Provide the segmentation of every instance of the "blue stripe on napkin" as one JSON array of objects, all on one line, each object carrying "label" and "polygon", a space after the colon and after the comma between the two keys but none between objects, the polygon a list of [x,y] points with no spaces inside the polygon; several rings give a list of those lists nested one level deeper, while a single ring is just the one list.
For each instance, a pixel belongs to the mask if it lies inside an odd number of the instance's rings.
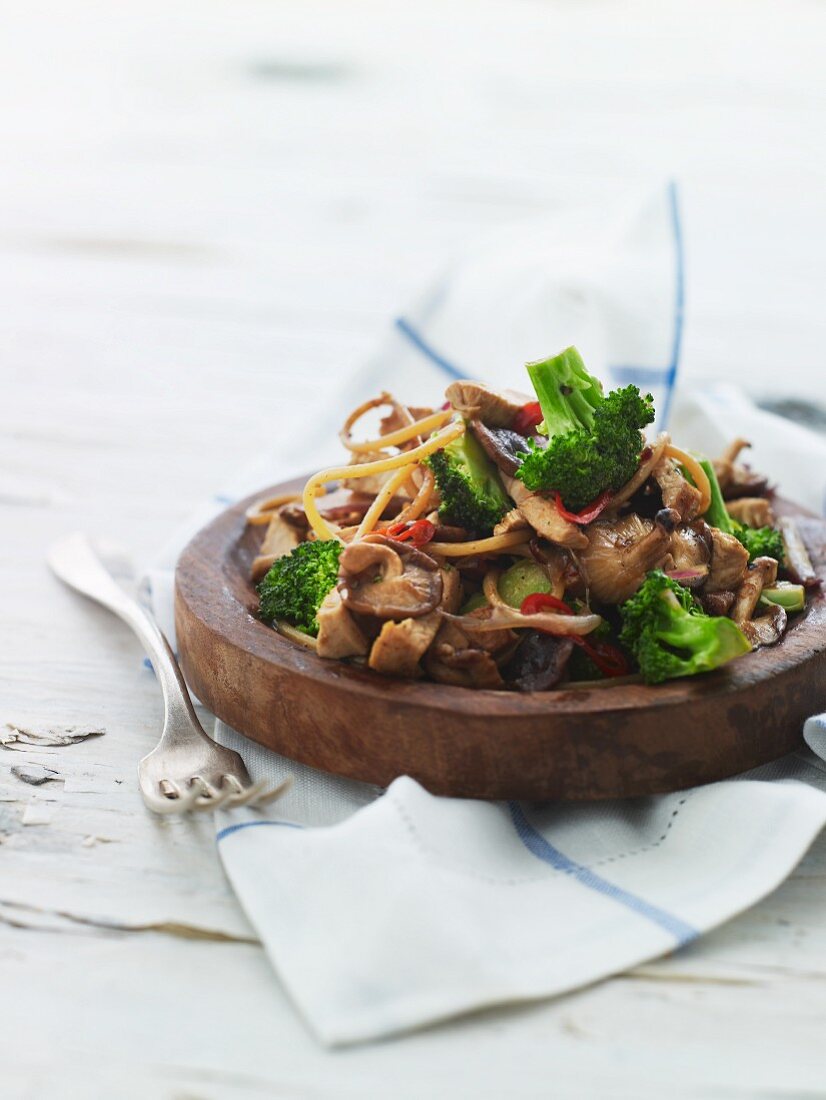
[{"label": "blue stripe on napkin", "polygon": [[[670,361],[665,367],[646,367],[620,364],[609,367],[614,382],[622,384],[635,384],[642,388],[652,385],[662,385],[665,389],[665,397],[660,419],[663,426],[667,426],[680,360],[684,320],[685,289],[684,248],[677,184],[672,180],[668,187],[668,198],[674,245],[675,271],[675,292],[672,346]],[[395,320],[395,327],[414,347],[449,376],[455,379],[467,379],[469,375],[438,352],[406,318],[400,317]]]},{"label": "blue stripe on napkin", "polygon": [[663,427],[667,427],[681,353],[684,318],[685,294],[685,266],[683,234],[680,214],[678,189],[675,181],[671,181],[668,188],[668,197],[674,245],[675,273],[675,291],[673,332],[671,358],[667,366],[660,368],[651,368],[638,366],[616,365],[609,368],[614,380],[619,383],[636,385],[643,388],[649,385],[663,385],[665,389],[665,399],[659,420]]},{"label": "blue stripe on napkin", "polygon": [[678,946],[684,946],[699,936],[699,932],[684,921],[605,879],[590,868],[571,859],[558,850],[529,823],[519,803],[511,802],[508,806],[513,823],[520,840],[533,855],[555,869],[571,876],[583,885],[614,900],[660,927],[674,937]]},{"label": "blue stripe on napkin", "polygon": [[280,826],[289,828],[302,829],[302,825],[293,822],[270,820],[254,820],[234,824],[226,827],[218,831],[216,835],[216,841],[220,841],[226,837],[232,834],[245,829],[260,826]]},{"label": "blue stripe on napkin", "polygon": [[407,319],[400,317],[395,320],[396,329],[406,337],[408,341],[448,375],[455,379],[465,379],[469,377],[466,373],[441,356],[421,335]]}]

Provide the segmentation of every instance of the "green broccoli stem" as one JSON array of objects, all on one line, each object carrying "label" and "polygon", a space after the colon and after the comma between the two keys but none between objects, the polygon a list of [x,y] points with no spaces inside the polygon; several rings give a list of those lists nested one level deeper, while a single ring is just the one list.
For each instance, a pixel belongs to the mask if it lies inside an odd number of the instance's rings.
[{"label": "green broccoli stem", "polygon": [[544,419],[545,431],[549,438],[579,428],[592,429],[594,424],[594,409],[604,400],[601,385],[589,374],[579,353],[575,347],[569,347],[557,355],[545,360],[528,363],[526,367],[540,404]]},{"label": "green broccoli stem", "polygon": [[703,518],[710,525],[728,534],[735,534],[734,524],[727,510],[716,473],[712,463],[707,458],[699,459],[699,463],[709,479],[711,494],[711,502]]},{"label": "green broccoli stem", "polygon": [[458,439],[451,442],[446,449],[448,453],[465,462],[472,483],[480,487],[484,487],[489,494],[498,499],[505,501],[506,497],[497,469],[473,434],[468,428]]}]

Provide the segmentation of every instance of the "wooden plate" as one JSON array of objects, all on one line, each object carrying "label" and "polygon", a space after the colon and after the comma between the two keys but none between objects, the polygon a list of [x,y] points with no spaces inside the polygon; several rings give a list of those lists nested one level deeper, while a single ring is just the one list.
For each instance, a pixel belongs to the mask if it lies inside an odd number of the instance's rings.
[{"label": "wooden plate", "polygon": [[[245,528],[244,511],[255,498],[300,490],[301,479],[271,488],[227,510],[198,534],[181,555],[176,574],[176,624],[181,663],[192,690],[229,726],[283,755],[331,773],[384,786],[400,775],[411,775],[433,793],[488,799],[595,799],[648,795],[721,779],[775,759],[800,745],[803,719],[826,707],[826,598],[817,592],[778,646],[749,654],[715,673],[652,687],[636,684],[526,694],[471,690],[431,683],[395,680],[339,662],[325,660],[285,639],[255,617],[258,597],[249,579],[249,567],[265,528]],[[786,504],[781,510],[796,516],[819,576],[826,578],[826,523]]]}]

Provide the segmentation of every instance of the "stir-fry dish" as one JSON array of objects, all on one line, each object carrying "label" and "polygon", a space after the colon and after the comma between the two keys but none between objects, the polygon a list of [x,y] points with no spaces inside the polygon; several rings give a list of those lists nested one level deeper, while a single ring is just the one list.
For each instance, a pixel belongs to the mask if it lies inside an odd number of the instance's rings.
[{"label": "stir-fry dish", "polygon": [[[556,356],[526,366],[535,396],[497,391],[475,381],[455,381],[446,390],[446,403],[439,409],[408,407],[386,392],[360,405],[347,417],[340,436],[350,461],[311,476],[302,494],[262,501],[246,514],[249,523],[268,527],[251,572],[260,597],[260,617],[292,641],[311,648],[322,658],[357,663],[384,675],[483,689],[542,691],[586,681],[636,676],[651,684],[706,672],[782,637],[790,616],[805,610],[807,588],[818,582],[794,521],[774,516],[769,482],[738,461],[746,442],[738,439],[714,462],[676,447],[664,431],[648,443],[643,432],[654,420],[653,400],[632,385],[606,393],[573,347]],[[374,409],[386,411],[371,439],[358,439],[357,424]]]}]

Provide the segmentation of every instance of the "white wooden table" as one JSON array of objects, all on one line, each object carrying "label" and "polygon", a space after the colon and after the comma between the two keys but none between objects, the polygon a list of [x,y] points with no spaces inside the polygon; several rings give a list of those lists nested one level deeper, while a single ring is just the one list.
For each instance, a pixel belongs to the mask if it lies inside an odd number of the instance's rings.
[{"label": "white wooden table", "polygon": [[[810,3],[434,3],[230,0],[45,3],[4,7],[0,43],[0,379],[0,728],[105,730],[76,746],[0,751],[0,1092],[4,1098],[467,1096],[793,1097],[826,1095],[826,836],[817,842],[794,875],[764,902],[684,953],[554,1002],[487,1013],[393,1042],[339,1052],[320,1050],[292,1009],[223,880],[208,821],[160,821],[145,813],[135,787],[135,763],[157,737],[161,700],[126,628],[59,587],[45,572],[42,553],[54,535],[78,527],[118,540],[144,560],[224,473],[267,447],[276,404],[287,401],[311,431],[320,393],[333,399],[345,367],[360,361],[385,320],[447,255],[484,229],[671,174],[682,180],[688,233],[689,313],[684,365],[688,377],[727,376],[762,394],[782,380],[783,392],[824,401],[826,173],[826,9]],[[25,762],[55,769],[53,781],[32,787],[11,771]]]}]

